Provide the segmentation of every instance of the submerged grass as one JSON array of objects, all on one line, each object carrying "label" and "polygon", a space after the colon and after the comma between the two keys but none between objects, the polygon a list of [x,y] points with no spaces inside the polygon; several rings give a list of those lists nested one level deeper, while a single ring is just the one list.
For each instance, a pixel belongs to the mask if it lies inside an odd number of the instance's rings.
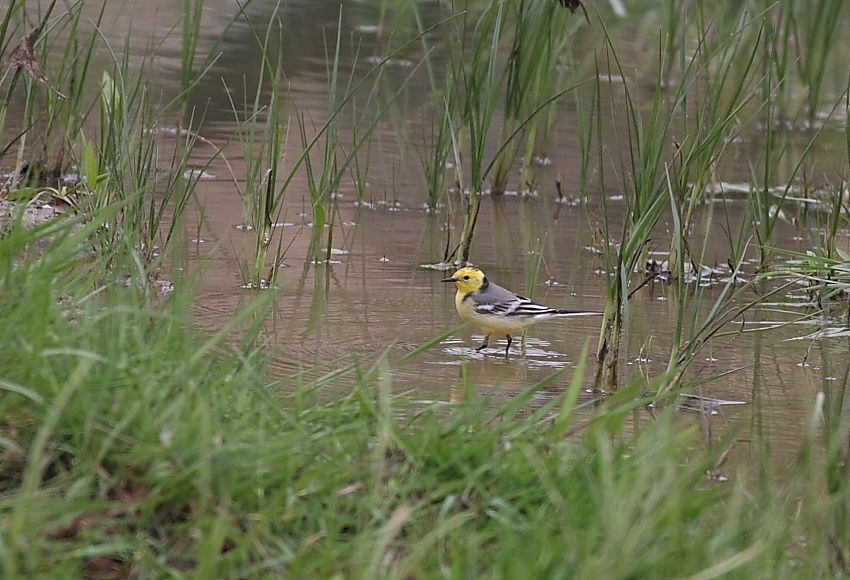
[{"label": "submerged grass", "polygon": [[[740,263],[741,242],[774,226],[777,218],[762,210],[763,196],[753,198],[759,221],[742,220],[739,231],[726,233],[735,242],[729,250],[732,270],[729,282],[708,311],[706,321],[690,321],[691,337],[684,336],[685,322],[697,312],[703,293],[686,289],[690,277],[700,287],[703,256],[692,249],[699,247],[691,235],[698,207],[707,199],[707,186],[716,179],[717,168],[731,143],[739,136],[749,111],[770,107],[770,103],[753,102],[761,79],[754,72],[763,42],[764,16],[747,16],[734,21],[732,33],[719,35],[712,22],[706,22],[700,10],[696,12],[696,26],[683,16],[683,27],[699,26],[695,50],[679,63],[675,83],[665,78],[672,66],[663,60],[670,54],[663,37],[659,38],[656,87],[645,113],[629,80],[623,80],[626,128],[615,125],[610,131],[620,143],[616,150],[621,152],[621,189],[625,202],[624,222],[613,227],[608,217],[609,207],[603,196],[605,254],[609,272],[606,316],[599,342],[594,387],[599,390],[618,389],[620,356],[624,333],[629,332],[630,297],[655,275],[648,271],[642,283],[634,283],[635,272],[644,271],[650,242],[658,233],[657,224],[665,212],[670,212],[672,225],[664,236],[670,240],[668,259],[664,263],[665,276],[679,283],[676,293],[676,326],[668,371],[680,377],[693,357],[679,356],[707,339],[699,333],[725,323],[726,300],[731,301]],[[626,78],[612,38],[606,28],[608,70]],[[604,167],[601,104],[596,107],[600,167]],[[772,199],[769,189],[770,169],[766,163],[763,192]],[[766,296],[758,294],[744,308],[751,308]],[[600,175],[600,190],[605,191],[604,171]],[[704,236],[714,235],[710,224]],[[761,256],[766,256],[766,245],[761,245]],[[597,104],[601,89],[597,83]]]},{"label": "submerged grass", "polygon": [[[442,22],[425,29],[375,64],[359,78],[352,71],[345,83],[341,77],[340,58],[342,47],[342,7],[339,13],[336,35],[332,47],[326,46],[328,102],[325,118],[314,126],[308,113],[295,102],[288,102],[294,110],[300,143],[300,152],[288,165],[284,165],[285,148],[290,124],[284,113],[284,72],[282,66],[282,23],[277,15],[282,5],[278,2],[265,34],[261,35],[248,19],[255,40],[263,56],[260,77],[251,103],[240,113],[232,100],[231,105],[240,127],[239,138],[248,161],[248,180],[243,195],[244,213],[251,216],[252,226],[256,231],[254,252],[247,269],[243,269],[243,277],[247,278],[246,287],[266,289],[273,286],[283,258],[284,245],[280,236],[274,236],[287,192],[294,179],[302,172],[306,175],[312,215],[311,261],[321,263],[330,261],[333,239],[333,201],[339,192],[340,183],[350,170],[355,176],[357,196],[361,195],[365,177],[364,146],[371,143],[371,135],[391,104],[401,93],[409,77],[387,97],[385,103],[374,103],[376,109],[363,125],[353,131],[354,141],[347,150],[339,143],[343,116],[354,109],[355,98],[369,79],[379,84],[384,65],[408,45],[422,38],[440,26]],[[273,28],[278,32],[277,53],[271,52]],[[276,238],[277,248],[269,266],[269,253]],[[261,275],[267,266],[269,270],[268,276]],[[373,104],[371,99],[377,91],[373,90],[368,103]]]},{"label": "submerged grass", "polygon": [[[493,0],[475,17],[468,1],[455,24],[450,41],[464,50],[451,53],[446,92],[454,98],[445,100],[457,183],[462,200],[462,224],[459,242],[446,259],[456,258],[459,263],[468,263],[483,196],[490,178],[489,194],[502,194],[506,190],[509,174],[521,149],[520,136],[527,134],[526,147],[522,154],[525,187],[532,188],[535,184],[532,167],[532,154],[538,139],[538,132],[556,100],[576,87],[557,87],[559,59],[569,46],[575,28],[567,27],[565,13],[557,4],[524,2],[515,3]],[[509,56],[504,64],[502,52],[509,41]],[[437,132],[436,144],[445,143],[444,133]]]}]

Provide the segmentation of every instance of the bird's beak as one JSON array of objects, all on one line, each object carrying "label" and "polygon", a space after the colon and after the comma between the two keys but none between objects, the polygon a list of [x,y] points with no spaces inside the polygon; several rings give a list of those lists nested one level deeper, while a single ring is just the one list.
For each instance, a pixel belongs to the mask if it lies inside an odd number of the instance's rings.
[{"label": "bird's beak", "polygon": [[455,282],[456,280],[455,278],[451,277],[447,278],[446,278],[439,280],[442,282]]}]

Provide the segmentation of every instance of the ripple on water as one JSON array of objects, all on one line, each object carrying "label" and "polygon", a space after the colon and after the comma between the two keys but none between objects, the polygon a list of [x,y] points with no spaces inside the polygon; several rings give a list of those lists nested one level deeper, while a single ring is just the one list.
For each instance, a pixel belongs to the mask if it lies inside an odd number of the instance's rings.
[{"label": "ripple on water", "polygon": [[564,353],[548,349],[549,342],[531,337],[527,339],[524,352],[520,350],[520,339],[515,339],[511,347],[509,356],[505,358],[505,351],[506,341],[492,341],[488,348],[480,351],[475,346],[468,346],[470,342],[477,344],[481,344],[485,338],[481,335],[474,335],[468,341],[458,337],[451,337],[443,341],[441,353],[447,357],[441,360],[429,361],[430,364],[449,366],[458,366],[470,360],[484,361],[489,360],[504,363],[525,365],[529,368],[546,368],[554,370],[568,367],[572,363]]}]

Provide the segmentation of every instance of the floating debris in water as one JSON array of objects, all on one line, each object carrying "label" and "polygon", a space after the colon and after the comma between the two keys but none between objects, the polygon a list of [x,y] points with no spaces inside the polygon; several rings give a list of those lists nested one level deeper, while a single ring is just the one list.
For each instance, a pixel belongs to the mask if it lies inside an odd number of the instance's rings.
[{"label": "floating debris in water", "polygon": [[458,268],[457,264],[445,262],[439,262],[441,263],[427,264],[420,264],[419,268],[441,271],[446,271]]},{"label": "floating debris in water", "polygon": [[774,219],[778,219],[786,223],[790,221],[784,211],[778,206],[778,205],[774,204],[769,207],[768,213],[770,217]]},{"label": "floating debris in water", "polygon": [[712,415],[718,414],[716,408],[726,406],[737,406],[746,405],[745,401],[726,400],[713,398],[704,397],[692,394],[681,394],[679,397],[679,409],[686,411],[694,411]]},{"label": "floating debris in water", "polygon": [[202,244],[206,243],[206,240],[199,238],[194,238],[196,239],[192,239],[191,242],[197,244]]},{"label": "floating debris in water", "polygon": [[540,154],[534,154],[531,159],[531,165],[539,167],[544,167],[552,165],[552,160],[548,157],[544,155]]},{"label": "floating debris in water", "polygon": [[[404,207],[402,203],[396,200],[378,200],[374,205],[380,206],[384,208],[389,212],[393,212],[410,211]],[[375,207],[371,208],[375,210]]]},{"label": "floating debris in water", "polygon": [[259,281],[259,285],[255,285],[254,283],[250,281],[240,286],[241,289],[254,290],[267,290],[273,287],[266,278]]},{"label": "floating debris in water", "polygon": [[254,230],[254,226],[250,224],[238,224],[234,226],[234,228],[241,231],[250,231]]},{"label": "floating debris in water", "polygon": [[145,131],[146,133],[151,134],[160,134],[170,136],[177,136],[179,133],[179,136],[196,136],[188,130],[184,128],[178,129],[174,127],[155,127]]},{"label": "floating debris in water", "polygon": [[355,27],[355,30],[363,34],[370,34],[379,35],[383,34],[383,27],[377,24],[360,24]]},{"label": "floating debris in water", "polygon": [[[754,192],[761,192],[764,188],[745,182],[730,182],[719,181],[704,185],[703,192],[710,194],[734,194],[747,195]],[[767,192],[772,195],[785,197],[789,193],[799,194],[801,191],[800,186],[789,185],[771,186],[767,187]],[[689,184],[690,187],[695,184]]]},{"label": "floating debris in water", "polygon": [[[350,252],[347,250],[334,248],[330,248],[330,255],[338,255],[336,256],[348,255]],[[323,248],[323,253],[327,253],[327,248],[325,248],[324,250]]]},{"label": "floating debris in water", "polygon": [[556,199],[556,203],[570,207],[576,207],[582,205],[583,201],[582,197],[578,197],[568,196],[565,195]]},{"label": "floating debris in water", "polygon": [[800,309],[817,308],[817,303],[809,300],[802,300],[804,301],[784,302],[763,302],[759,305],[764,308],[798,308]]},{"label": "floating debris in water", "polygon": [[850,328],[842,327],[828,327],[807,335],[785,339],[785,341],[810,340],[820,340],[834,338],[841,338],[850,337]]},{"label": "floating debris in water", "polygon": [[190,181],[194,179],[199,180],[215,180],[217,176],[202,169],[190,168],[183,173],[183,178]]},{"label": "floating debris in water", "polygon": [[293,227],[298,225],[290,222],[276,222],[271,224],[271,227],[274,228],[289,227]]},{"label": "floating debris in water", "polygon": [[[478,192],[478,196],[484,197],[493,195],[494,191],[490,188],[485,188]],[[514,191],[503,191],[498,194],[508,196],[518,196],[520,192]],[[448,190],[449,193],[456,194],[460,191],[455,187],[450,187]],[[467,188],[462,191],[462,195],[469,197],[470,195],[470,190]]]},{"label": "floating debris in water", "polygon": [[[736,325],[755,326],[763,326],[767,327],[766,330],[794,325],[811,326],[820,324],[819,320],[809,318],[804,320],[783,321],[781,320],[736,320],[730,321],[730,324]],[[793,339],[785,339],[788,340],[795,340]]]},{"label": "floating debris in water", "polygon": [[375,65],[382,64],[389,66],[397,66],[407,68],[411,67],[415,64],[412,60],[406,59],[399,59],[376,56],[368,57],[367,62]]},{"label": "floating debris in water", "polygon": [[363,207],[367,209],[372,209],[372,210],[376,209],[376,208],[375,204],[367,201],[359,200],[357,200],[352,203],[356,207]]},{"label": "floating debris in water", "polygon": [[390,262],[390,259],[385,255],[384,255],[376,260],[379,262],[386,263],[386,262]]},{"label": "floating debris in water", "polygon": [[649,364],[653,360],[644,355],[642,355],[637,357],[631,361],[627,361],[625,364],[630,366],[636,364]]},{"label": "floating debris in water", "polygon": [[420,204],[420,208],[427,213],[435,213],[445,207],[445,204],[442,202],[436,202],[432,208],[431,204],[425,203]]},{"label": "floating debris in water", "polygon": [[[152,280],[151,285],[156,292],[160,295],[165,295],[174,291],[175,285],[171,281],[163,279]],[[123,279],[123,285],[125,288],[129,288],[133,287],[135,280],[132,276],[128,276]],[[145,283],[140,282],[135,285],[140,289]]]},{"label": "floating debris in water", "polygon": [[[658,281],[667,282],[674,280],[680,280],[686,283],[693,283],[698,282],[700,286],[706,287],[720,283],[733,281],[732,277],[718,278],[721,274],[725,276],[732,271],[728,267],[711,267],[700,264],[697,271],[691,262],[684,262],[683,271],[680,276],[671,271],[669,265],[669,260],[658,261],[653,259],[646,262],[643,272],[646,276]],[[740,282],[739,278],[735,277],[734,282]],[[636,272],[641,272],[640,268],[636,267]],[[668,255],[662,251],[659,255]]]},{"label": "floating debris in water", "polygon": [[624,77],[620,75],[614,74],[600,74],[598,77],[600,81],[604,82],[615,83],[624,83],[625,81]]},{"label": "floating debris in water", "polygon": [[331,192],[329,197],[331,198],[329,199],[340,199],[344,197],[344,194],[339,192]]}]

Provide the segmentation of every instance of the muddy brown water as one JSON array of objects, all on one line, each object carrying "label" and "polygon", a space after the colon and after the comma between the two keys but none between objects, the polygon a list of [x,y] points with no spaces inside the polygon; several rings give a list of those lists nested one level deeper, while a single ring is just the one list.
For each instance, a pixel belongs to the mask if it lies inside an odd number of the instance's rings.
[{"label": "muddy brown water", "polygon": [[[443,260],[446,214],[431,215],[421,208],[427,198],[417,151],[422,149],[428,88],[426,75],[416,74],[400,97],[392,117],[380,123],[372,140],[365,203],[359,203],[351,179],[344,179],[335,203],[333,264],[315,265],[308,253],[311,231],[310,198],[302,174],[290,186],[281,216],[286,268],[281,271],[276,312],[265,332],[274,375],[315,377],[357,359],[369,365],[385,350],[395,359],[459,325],[451,289],[439,281],[446,273],[422,267]],[[592,176],[588,203],[575,206],[556,203],[555,178],[561,175],[566,193],[576,195],[579,185],[580,160],[576,104],[571,97],[559,106],[557,125],[550,144],[539,152],[552,162],[541,169],[537,196],[491,196],[484,199],[471,259],[494,281],[524,294],[539,251],[542,259],[533,298],[557,308],[600,310],[604,308],[604,262],[597,253],[602,196],[607,196],[613,222],[622,219],[623,202],[615,185],[603,193]],[[698,395],[734,403],[715,407],[711,426],[743,425],[742,439],[761,429],[781,448],[794,450],[810,414],[816,393],[842,376],[847,360],[847,339],[788,340],[816,332],[822,324],[814,322],[719,338],[701,351],[690,374],[703,378],[734,369],[742,370],[701,386]],[[418,357],[392,371],[393,388],[417,404],[454,398],[464,372],[480,392],[506,398],[562,369],[567,371],[538,397],[550,397],[567,383],[586,343],[593,349],[599,336],[599,318],[578,318],[541,323],[529,331],[525,357],[516,348],[507,360],[498,345],[482,355],[473,350],[482,340],[476,331],[463,328]],[[216,331],[256,294],[243,288],[243,265],[251,259],[252,232],[238,229],[244,206],[226,164],[219,156],[206,169],[211,178],[202,180],[187,218],[201,233],[187,235],[191,262],[206,273],[194,304],[199,327]],[[208,1],[199,48],[202,54],[218,41],[219,58],[193,94],[193,103],[205,118],[199,134],[223,147],[238,183],[244,186],[245,170],[242,148],[234,139],[234,119],[223,87],[255,86],[260,56],[248,26],[238,23],[221,35],[239,8],[233,0]],[[327,106],[326,47],[335,37],[340,3],[330,0],[287,1],[279,10],[284,29],[285,69],[292,98],[309,117],[320,123]],[[166,34],[180,18],[183,3],[152,1],[132,3],[132,10],[111,6],[107,18],[109,38],[121,42],[132,21],[131,41],[140,54],[154,53],[150,80],[167,98],[179,85],[180,39]],[[676,315],[675,288],[658,282],[639,290],[631,304],[623,378],[656,377],[666,369]],[[392,10],[381,20],[381,2],[344,2],[342,72],[367,70],[369,58],[384,55],[387,37],[376,34],[376,28],[393,26]],[[712,211],[715,225],[706,250],[706,265],[723,265],[730,254],[724,231],[726,219],[742,220],[747,201],[739,195],[702,208],[697,230]],[[732,185],[748,182],[753,158],[761,154],[759,133],[746,133],[720,167],[720,178]],[[778,294],[771,304],[747,316],[746,329],[793,319],[807,298],[798,287]],[[818,232],[781,221],[776,244],[796,251],[810,248]],[[254,1],[246,11],[261,28],[274,13],[274,2]],[[405,61],[386,66],[387,80],[397,82],[411,72]],[[658,261],[664,260],[667,221],[663,220],[652,248]],[[705,315],[722,286],[708,289],[700,311]],[[436,4],[423,3],[424,21],[440,19]],[[654,70],[650,61],[639,87],[650,91]],[[422,56],[421,46],[415,45],[402,56],[415,64]],[[288,149],[297,155],[299,141],[294,119]],[[789,139],[801,149],[811,134],[803,132]],[[210,151],[199,145],[196,160],[202,165]],[[519,174],[512,173],[510,189],[520,188]],[[630,69],[637,75],[644,63],[636,61]],[[354,62],[352,44],[359,44],[359,59]],[[831,130],[840,144],[841,125]],[[342,142],[351,142],[344,122]],[[824,157],[840,155],[825,149]]]}]

